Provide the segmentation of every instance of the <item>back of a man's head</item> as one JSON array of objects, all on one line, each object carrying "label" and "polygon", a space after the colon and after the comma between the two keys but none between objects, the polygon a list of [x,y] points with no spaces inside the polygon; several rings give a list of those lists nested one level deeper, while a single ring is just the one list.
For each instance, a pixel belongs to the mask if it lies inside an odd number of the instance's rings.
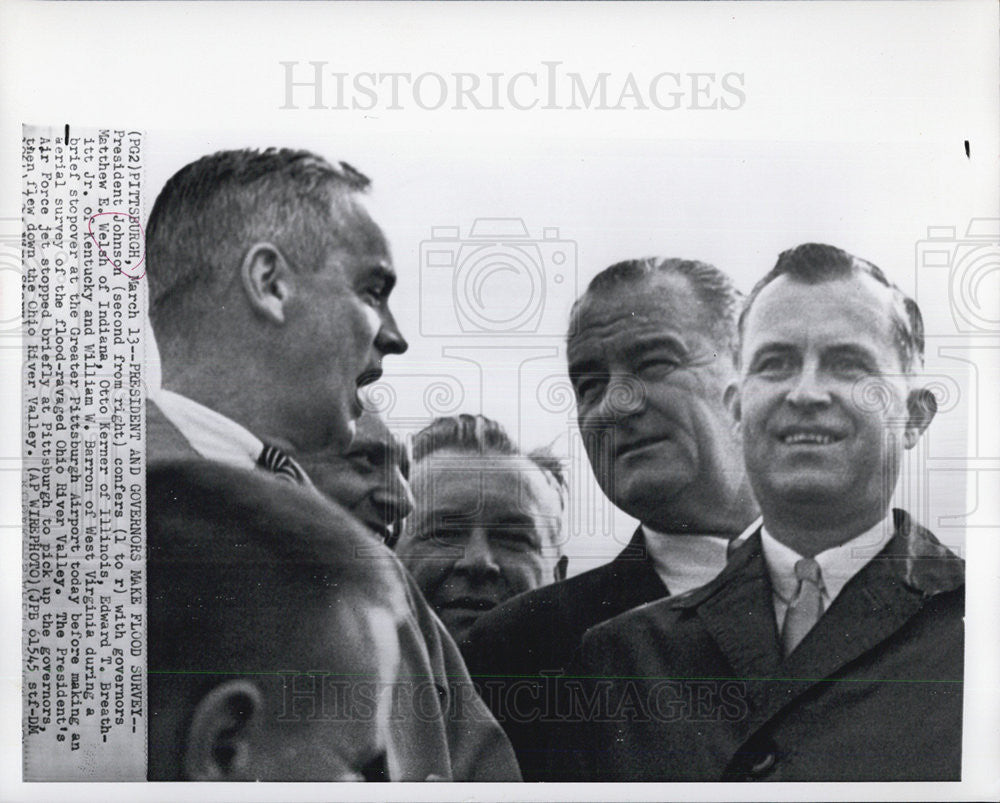
[{"label": "back of a man's head", "polygon": [[[201,461],[156,464],[149,470],[147,488],[148,509],[149,779],[267,777],[271,771],[287,777],[348,778],[379,749],[375,723],[326,722],[304,724],[283,699],[292,683],[318,688],[327,675],[344,675],[375,684],[394,662],[394,623],[406,615],[405,589],[393,571],[394,561],[377,558],[382,547],[341,509],[313,494],[265,475]],[[252,766],[227,768],[226,761],[217,761],[203,741],[214,733],[230,747],[241,741],[250,746]],[[319,740],[328,757],[312,762],[304,755],[300,767],[281,766],[281,752],[303,739]],[[212,723],[220,711],[235,711],[232,723]]]},{"label": "back of a man's head", "polygon": [[286,149],[248,150],[223,151],[203,157],[179,170],[163,187],[151,211],[146,232],[147,279],[150,287],[150,317],[160,345],[174,337],[184,335],[217,300],[217,295],[237,280],[237,269],[251,244],[268,241],[280,249],[293,264],[304,270],[315,264],[315,256],[334,246],[337,220],[331,220],[331,202],[339,194],[364,191],[370,184],[369,179],[343,161],[336,167],[312,152]]}]

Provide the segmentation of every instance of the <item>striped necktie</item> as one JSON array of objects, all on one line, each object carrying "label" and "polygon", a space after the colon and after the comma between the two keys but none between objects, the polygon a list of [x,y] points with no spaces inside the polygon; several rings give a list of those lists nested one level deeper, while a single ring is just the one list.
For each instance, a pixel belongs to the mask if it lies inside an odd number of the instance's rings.
[{"label": "striped necktie", "polygon": [[788,606],[781,633],[783,647],[786,656],[792,652],[816,623],[824,611],[822,596],[822,582],[820,566],[816,561],[810,558],[802,558],[794,566],[795,575],[799,582],[797,593]]},{"label": "striped necktie", "polygon": [[289,482],[305,486],[311,485],[306,474],[299,464],[279,447],[265,444],[257,460],[257,465],[279,478]]}]

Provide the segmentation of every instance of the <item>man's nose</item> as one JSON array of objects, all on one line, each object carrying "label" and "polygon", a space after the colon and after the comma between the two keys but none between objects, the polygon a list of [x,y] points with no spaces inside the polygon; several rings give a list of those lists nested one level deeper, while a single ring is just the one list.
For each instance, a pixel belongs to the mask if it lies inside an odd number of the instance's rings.
[{"label": "man's nose", "polygon": [[831,400],[830,390],[817,366],[813,364],[805,364],[795,378],[786,398],[789,404],[798,407],[813,407],[829,404]]},{"label": "man's nose", "polygon": [[464,545],[462,554],[455,566],[456,570],[460,569],[478,575],[500,575],[500,568],[491,547],[486,528],[481,526],[476,526],[472,530],[468,539]]},{"label": "man's nose", "polygon": [[402,354],[407,351],[409,344],[401,332],[391,312],[387,310],[382,318],[382,323],[375,341],[376,347],[384,354]]},{"label": "man's nose", "polygon": [[373,498],[380,511],[384,511],[387,523],[392,524],[403,519],[412,512],[414,504],[414,498],[409,484],[396,469],[386,479],[373,493]]}]

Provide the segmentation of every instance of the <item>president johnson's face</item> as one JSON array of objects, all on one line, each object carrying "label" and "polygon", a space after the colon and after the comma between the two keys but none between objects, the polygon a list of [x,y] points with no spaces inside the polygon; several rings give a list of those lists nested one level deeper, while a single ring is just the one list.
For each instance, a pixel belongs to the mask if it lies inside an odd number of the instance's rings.
[{"label": "president johnson's face", "polygon": [[576,315],[577,330],[568,344],[569,375],[576,395],[578,423],[594,473],[605,494],[621,509],[656,529],[673,532],[677,521],[704,518],[704,511],[728,507],[744,480],[739,444],[724,399],[726,388],[737,380],[732,356],[712,335],[710,315],[684,276],[656,275],[646,280],[614,289],[604,296],[586,297]]}]

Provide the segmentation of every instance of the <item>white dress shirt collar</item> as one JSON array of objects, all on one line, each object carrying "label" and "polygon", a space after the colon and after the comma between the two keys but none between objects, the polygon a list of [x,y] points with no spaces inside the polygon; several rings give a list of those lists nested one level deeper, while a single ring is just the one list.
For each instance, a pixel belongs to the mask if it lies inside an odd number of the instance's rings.
[{"label": "white dress shirt collar", "polygon": [[163,414],[182,434],[194,450],[206,459],[245,469],[254,469],[264,445],[262,441],[236,422],[182,395],[159,387],[151,396],[152,401],[157,405]]},{"label": "white dress shirt collar", "polygon": [[[665,534],[654,530],[643,524],[641,528],[647,549],[652,560],[654,568],[672,596],[680,595],[706,584],[717,576],[725,566],[730,539],[721,536],[682,534]],[[759,526],[759,520],[747,532]]]},{"label": "white dress shirt collar", "polygon": [[[888,515],[870,529],[839,545],[813,556],[821,570],[824,609],[830,605],[850,579],[858,573],[885,545],[894,532],[893,516]],[[794,572],[795,563],[803,557],[769,533],[765,525],[761,529],[762,550],[774,593],[776,618],[780,629],[788,605],[795,595],[799,585]]]}]

